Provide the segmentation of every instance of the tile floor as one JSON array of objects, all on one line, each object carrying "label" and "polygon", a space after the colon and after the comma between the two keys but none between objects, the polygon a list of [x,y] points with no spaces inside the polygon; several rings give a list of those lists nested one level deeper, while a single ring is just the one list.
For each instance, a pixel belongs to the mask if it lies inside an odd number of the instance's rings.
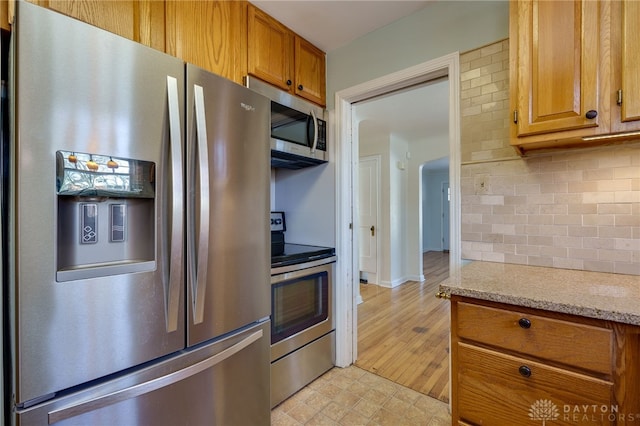
[{"label": "tile floor", "polygon": [[334,368],[273,409],[271,413],[271,426],[327,425],[354,426],[359,425],[374,426],[408,426],[412,425],[435,426],[451,426],[451,419],[447,404],[438,400],[407,388],[354,366],[346,368]]}]

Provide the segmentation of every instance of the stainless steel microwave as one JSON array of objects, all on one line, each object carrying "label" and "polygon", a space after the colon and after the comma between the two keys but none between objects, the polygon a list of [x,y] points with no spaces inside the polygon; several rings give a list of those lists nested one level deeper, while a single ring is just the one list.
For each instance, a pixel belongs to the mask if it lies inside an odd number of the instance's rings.
[{"label": "stainless steel microwave", "polygon": [[327,128],[324,109],[252,77],[247,76],[244,84],[251,89],[271,99],[271,135],[270,142],[272,167],[295,169],[318,165],[328,161],[326,137],[327,133]]}]

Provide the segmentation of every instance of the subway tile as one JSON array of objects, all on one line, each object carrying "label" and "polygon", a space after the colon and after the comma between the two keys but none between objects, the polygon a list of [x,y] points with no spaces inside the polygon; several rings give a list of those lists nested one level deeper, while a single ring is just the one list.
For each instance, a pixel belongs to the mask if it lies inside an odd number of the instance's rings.
[{"label": "subway tile", "polygon": [[[614,215],[607,215],[589,214],[581,215],[583,219],[582,224],[586,226],[607,226],[618,225],[617,217]],[[623,215],[618,217],[624,217]],[[621,223],[620,225],[625,225]]]},{"label": "subway tile", "polygon": [[546,204],[540,206],[540,215],[567,215],[569,210],[569,204]]},{"label": "subway tile", "polygon": [[614,180],[605,180],[597,181],[597,192],[620,191],[631,191],[631,179],[618,179]]},{"label": "subway tile", "polygon": [[571,258],[587,260],[598,260],[598,250],[594,249],[576,248],[569,248],[567,254],[568,257]]},{"label": "subway tile", "polygon": [[606,203],[621,202],[620,200],[616,201],[616,194],[618,193],[612,192],[591,192],[587,191],[583,193],[583,201],[586,203]]},{"label": "subway tile", "polygon": [[582,248],[582,237],[564,236],[554,236],[554,246],[564,247],[571,248]]},{"label": "subway tile", "polygon": [[581,259],[559,258],[554,258],[553,267],[557,268],[572,269],[576,269],[580,270],[584,269],[584,261]]},{"label": "subway tile", "polygon": [[591,237],[587,237],[583,238],[583,248],[592,248],[601,250],[613,250],[615,247],[615,238],[599,238],[596,236]]},{"label": "subway tile", "polygon": [[600,261],[621,262],[631,262],[632,258],[630,251],[619,250],[609,249],[602,249],[598,251],[598,258]]},{"label": "subway tile", "polygon": [[496,252],[483,252],[482,255],[482,260],[484,261],[495,262],[499,262],[503,263],[505,260],[505,254]]},{"label": "subway tile", "polygon": [[620,238],[615,240],[615,249],[620,250],[629,250],[640,251],[640,239],[624,238]]},{"label": "subway tile", "polygon": [[614,202],[619,203],[640,203],[640,191],[619,191],[614,193]]},{"label": "subway tile", "polygon": [[615,273],[615,262],[597,261],[592,261],[584,260],[584,269],[589,271],[609,273]]},{"label": "subway tile", "polygon": [[568,236],[568,226],[548,225],[539,225],[538,235],[547,236]]},{"label": "subway tile", "polygon": [[553,244],[553,237],[548,236],[544,236],[530,235],[527,239],[527,244],[531,245],[548,246],[552,246]]},{"label": "subway tile", "polygon": [[591,181],[596,180],[596,181],[601,180],[610,180],[614,178],[614,169],[609,168],[607,169],[597,169],[585,170],[582,172],[583,180]]},{"label": "subway tile", "polygon": [[554,260],[552,257],[540,256],[528,256],[527,260],[527,264],[533,266],[549,267],[553,267]]},{"label": "subway tile", "polygon": [[599,226],[598,229],[598,237],[603,238],[635,238],[632,233],[634,228],[630,227],[606,226]]},{"label": "subway tile", "polygon": [[618,204],[612,203],[614,204],[598,204],[597,214],[602,214],[631,214],[633,205],[629,204],[617,203]]},{"label": "subway tile", "polygon": [[568,207],[567,213],[572,214],[595,214],[602,213],[599,208],[600,205],[593,203],[595,204],[571,204],[567,205]]},{"label": "subway tile", "polygon": [[527,257],[526,255],[506,254],[505,255],[505,262],[508,263],[519,264],[526,265],[527,263]]},{"label": "subway tile", "polygon": [[637,263],[622,263],[616,262],[614,265],[614,272],[616,273],[625,274],[640,275],[640,263],[636,262]]},{"label": "subway tile", "polygon": [[514,244],[512,245],[520,244],[518,245],[526,244],[527,240],[527,235],[516,234],[514,235],[505,235],[504,238],[504,243],[507,244]]},{"label": "subway tile", "polygon": [[582,215],[572,214],[574,215],[562,215],[558,214],[560,215],[553,215],[554,219],[554,224],[561,225],[577,225],[582,224]]},{"label": "subway tile", "polygon": [[567,226],[568,233],[566,235],[574,237],[598,237],[598,227],[596,226],[572,225]]}]

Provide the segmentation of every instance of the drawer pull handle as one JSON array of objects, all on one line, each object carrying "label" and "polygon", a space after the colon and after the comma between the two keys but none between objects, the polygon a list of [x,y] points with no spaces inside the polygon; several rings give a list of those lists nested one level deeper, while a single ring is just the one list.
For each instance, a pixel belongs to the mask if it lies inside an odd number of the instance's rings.
[{"label": "drawer pull handle", "polygon": [[519,372],[522,376],[527,378],[531,376],[531,372],[532,373],[530,368],[526,366],[520,366],[519,368]]},{"label": "drawer pull handle", "polygon": [[520,318],[518,322],[519,326],[524,329],[529,329],[531,326],[531,322],[529,319],[525,318]]}]

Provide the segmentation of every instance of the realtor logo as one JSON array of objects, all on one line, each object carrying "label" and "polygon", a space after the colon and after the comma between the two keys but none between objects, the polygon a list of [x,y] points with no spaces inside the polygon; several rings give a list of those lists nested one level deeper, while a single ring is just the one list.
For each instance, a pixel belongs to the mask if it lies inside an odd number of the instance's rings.
[{"label": "realtor logo", "polygon": [[542,425],[545,426],[547,421],[551,421],[559,419],[560,414],[558,408],[552,401],[541,399],[543,400],[538,400],[533,404],[531,406],[529,410],[529,416],[531,420],[538,421],[542,421]]}]

